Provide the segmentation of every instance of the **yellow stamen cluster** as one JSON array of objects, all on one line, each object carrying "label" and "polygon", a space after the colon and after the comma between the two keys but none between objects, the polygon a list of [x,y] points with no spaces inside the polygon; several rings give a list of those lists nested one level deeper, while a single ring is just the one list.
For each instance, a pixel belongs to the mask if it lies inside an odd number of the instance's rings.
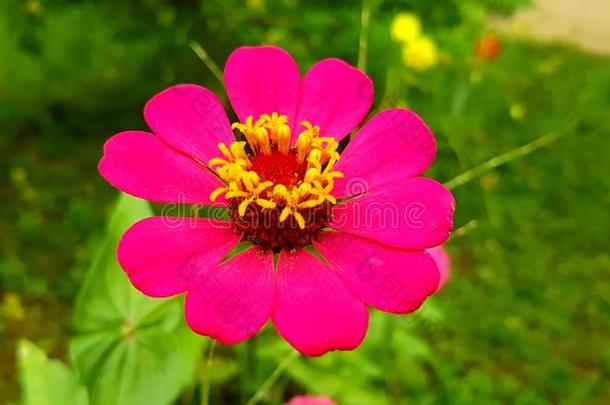
[{"label": "yellow stamen cluster", "polygon": [[[301,229],[305,228],[306,222],[300,210],[310,209],[327,202],[336,204],[336,199],[331,194],[335,178],[344,177],[341,172],[334,170],[334,166],[340,157],[337,151],[338,143],[333,137],[321,137],[319,127],[305,121],[300,124],[303,128],[297,139],[295,147],[291,149],[291,133],[287,116],[274,113],[262,115],[256,122],[251,115],[244,123],[235,123],[232,127],[243,134],[252,151],[251,157],[246,150],[246,142],[234,142],[228,147],[221,142],[218,146],[224,158],[214,158],[209,161],[209,167],[227,184],[213,191],[210,198],[213,202],[222,194],[227,200],[236,199],[239,203],[237,213],[243,217],[248,206],[253,203],[265,209],[281,209],[279,220],[283,222],[292,215]],[[295,153],[298,164],[304,174],[295,184],[275,184],[271,181],[263,179],[253,168],[253,160],[259,154],[271,155],[275,150],[283,154]]]}]

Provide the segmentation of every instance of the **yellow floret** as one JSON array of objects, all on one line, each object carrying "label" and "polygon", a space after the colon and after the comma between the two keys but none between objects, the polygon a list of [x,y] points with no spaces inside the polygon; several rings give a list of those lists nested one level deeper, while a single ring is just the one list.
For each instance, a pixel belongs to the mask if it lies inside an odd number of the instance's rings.
[{"label": "yellow floret", "polygon": [[415,14],[409,13],[400,13],[395,16],[391,26],[391,35],[394,40],[404,42],[409,42],[413,41],[419,37],[422,31],[420,19]]},{"label": "yellow floret", "polygon": [[[231,128],[241,131],[247,142],[234,142],[228,147],[222,143],[217,146],[224,158],[212,158],[207,165],[225,182],[224,186],[218,188],[211,193],[210,198],[213,202],[222,194],[227,200],[238,199],[237,211],[240,216],[244,216],[249,205],[254,203],[267,210],[283,207],[279,217],[280,223],[293,216],[301,230],[307,225],[305,219],[299,210],[310,209],[326,202],[336,204],[336,199],[331,195],[334,185],[334,179],[344,175],[333,168],[340,157],[337,151],[339,144],[333,137],[320,137],[320,128],[306,121],[300,123],[304,129],[297,138],[295,150],[290,150],[292,135],[287,116],[275,113],[262,115],[256,122],[251,115],[244,123],[234,123]],[[252,170],[252,161],[246,150],[247,143],[255,155],[258,153],[271,154],[273,150],[279,150],[282,154],[296,153],[298,162],[306,165],[304,178],[294,185],[275,184],[270,181],[262,181],[258,173]]]},{"label": "yellow floret", "polygon": [[402,55],[404,64],[418,71],[423,71],[435,66],[438,62],[438,51],[435,43],[428,37],[423,36],[404,46]]}]

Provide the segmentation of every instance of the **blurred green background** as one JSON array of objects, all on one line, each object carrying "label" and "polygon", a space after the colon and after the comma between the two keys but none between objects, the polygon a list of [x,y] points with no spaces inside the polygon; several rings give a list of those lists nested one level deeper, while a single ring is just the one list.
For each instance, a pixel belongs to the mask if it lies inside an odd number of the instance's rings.
[{"label": "blurred green background", "polygon": [[[294,359],[263,398],[263,403],[281,403],[297,393],[327,394],[339,404],[608,403],[610,399],[610,58],[587,54],[569,46],[514,39],[510,34],[497,35],[503,49],[495,60],[484,60],[474,52],[476,42],[487,30],[490,15],[507,15],[527,2],[523,0],[366,0],[370,13],[366,53],[359,52],[362,2],[275,0],[224,1],[188,0],[1,0],[0,15],[0,403],[55,404],[113,404],[198,403],[202,396],[200,380],[210,377],[212,403],[245,403],[290,350],[269,326],[255,339],[234,347],[217,347],[211,365],[198,360],[209,344],[184,328],[179,301],[146,299],[130,287],[113,259],[116,240],[124,228],[149,212],[145,203],[123,198],[116,207],[118,193],[101,179],[96,168],[105,139],[124,129],[146,129],[141,112],[145,101],[163,88],[179,82],[196,82],[214,90],[227,103],[222,85],[189,46],[196,40],[221,69],[229,53],[240,45],[278,44],[292,53],[303,71],[321,58],[334,56],[355,64],[367,55],[366,69],[376,85],[376,109],[398,105],[415,109],[437,134],[439,155],[429,175],[445,182],[483,162],[551,133],[557,139],[525,156],[482,174],[453,190],[457,198],[456,228],[463,227],[446,246],[453,260],[450,283],[413,316],[374,314],[366,341],[358,350],[314,359]],[[435,62],[427,69],[416,71],[403,63],[401,45],[391,38],[391,22],[401,11],[415,14],[438,49]]]}]

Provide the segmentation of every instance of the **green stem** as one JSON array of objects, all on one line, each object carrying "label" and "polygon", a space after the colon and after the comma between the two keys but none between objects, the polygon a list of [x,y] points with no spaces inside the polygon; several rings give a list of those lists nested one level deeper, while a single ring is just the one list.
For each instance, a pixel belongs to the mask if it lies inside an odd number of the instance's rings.
[{"label": "green stem", "polygon": [[443,184],[449,189],[453,189],[464,184],[485,173],[499,166],[503,165],[523,156],[527,155],[538,149],[551,143],[558,139],[558,135],[554,133],[550,133],[539,138],[529,143],[493,158],[464,172]]},{"label": "green stem", "polygon": [[367,60],[368,44],[368,36],[370,20],[371,7],[370,0],[363,0],[362,10],[361,15],[361,25],[359,39],[359,49],[358,60],[357,64],[358,68],[364,72],[366,71]]},{"label": "green stem", "polygon": [[289,365],[300,354],[296,351],[293,351],[281,361],[276,368],[259,388],[246,404],[247,405],[253,405],[258,403],[267,393]]},{"label": "green stem", "polygon": [[212,361],[216,342],[215,340],[210,340],[210,343],[206,355],[204,359],[204,366],[202,375],[201,386],[201,405],[209,405],[210,389],[210,385],[211,381],[210,377]]},{"label": "green stem", "polygon": [[199,43],[195,41],[191,41],[190,46],[193,50],[199,59],[204,63],[219,82],[223,85],[223,75],[217,64],[212,60],[206,50]]},{"label": "green stem", "polygon": [[473,230],[478,226],[478,223],[476,219],[472,219],[464,225],[454,230],[451,236],[451,240],[464,236],[471,232]]}]

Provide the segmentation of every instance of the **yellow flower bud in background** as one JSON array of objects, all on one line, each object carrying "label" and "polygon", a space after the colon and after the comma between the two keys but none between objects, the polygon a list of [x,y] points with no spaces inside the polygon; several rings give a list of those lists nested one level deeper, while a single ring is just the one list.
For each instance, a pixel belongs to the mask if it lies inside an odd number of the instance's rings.
[{"label": "yellow flower bud in background", "polygon": [[409,42],[413,41],[419,37],[422,29],[420,20],[417,16],[411,13],[400,13],[395,16],[391,26],[391,35],[394,40],[404,42]]},{"label": "yellow flower bud in background", "polygon": [[438,50],[435,43],[429,37],[422,36],[407,44],[403,47],[402,56],[405,65],[416,70],[423,71],[428,69],[437,65],[438,61]]}]

